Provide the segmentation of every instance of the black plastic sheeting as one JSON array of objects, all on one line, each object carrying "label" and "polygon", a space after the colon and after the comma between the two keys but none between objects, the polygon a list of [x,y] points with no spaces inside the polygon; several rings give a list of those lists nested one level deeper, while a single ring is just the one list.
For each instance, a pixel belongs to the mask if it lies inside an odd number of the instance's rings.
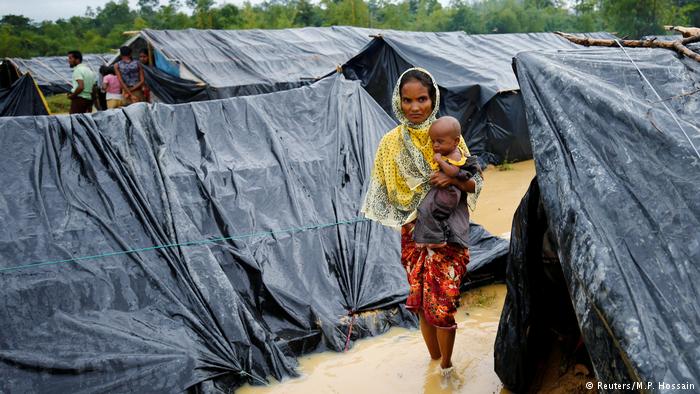
[{"label": "black plastic sheeting", "polygon": [[[518,161],[532,158],[532,154],[520,95],[515,92],[519,87],[511,65],[513,56],[522,50],[567,49],[580,47],[553,33],[470,35],[460,32],[435,33],[415,32],[382,32],[382,37],[374,39],[363,51],[343,65],[343,73],[347,78],[361,80],[367,90],[387,112],[391,115],[391,98],[395,82],[405,69],[417,66],[427,69],[435,77],[441,90],[441,105],[440,114],[453,116],[460,120],[464,137],[471,151],[482,159],[482,163],[498,164],[504,161]],[[608,38],[614,37],[606,33],[584,34],[591,37]]]},{"label": "black plastic sheeting", "polygon": [[210,99],[210,95],[206,85],[202,85],[192,81],[173,76],[155,67],[143,67],[145,80],[147,85],[151,92],[158,101],[167,104],[174,104],[201,101]]},{"label": "black plastic sheeting", "polygon": [[691,44],[687,45],[687,47],[696,53],[700,54],[700,43],[693,43],[695,44]]},{"label": "black plastic sheeting", "polygon": [[44,102],[30,74],[25,74],[17,79],[12,85],[7,88],[0,88],[0,117],[15,116],[25,116],[48,115],[48,111]]},{"label": "black plastic sheeting", "polygon": [[470,261],[467,267],[467,274],[461,286],[462,291],[485,284],[505,280],[505,273],[506,263],[508,255],[509,241],[491,234],[481,225],[471,222],[470,224],[469,243]]},{"label": "black plastic sheeting", "polygon": [[334,26],[271,30],[199,30],[195,29],[177,30],[143,30],[140,35],[155,49],[162,52],[171,62],[182,65],[195,76],[210,86],[212,98],[223,98],[272,92],[304,86],[325,75],[360,51],[372,39],[368,36],[375,30],[351,27]]},{"label": "black plastic sheeting", "polygon": [[[45,95],[50,95],[70,92],[72,85],[72,70],[69,65],[67,59],[67,55],[62,56],[42,57],[37,57],[29,59],[13,58],[11,60],[15,66],[19,69],[22,74],[30,72],[35,79],[39,87]],[[87,65],[97,75],[99,81],[99,70],[100,66],[104,65],[115,55],[105,54],[83,54],[83,64]]]},{"label": "black plastic sheeting", "polygon": [[476,111],[469,122],[465,127],[463,133],[472,152],[478,155],[482,162],[482,167],[489,163],[494,164],[532,159],[532,152],[522,98],[518,90],[497,94],[481,111]]},{"label": "black plastic sheeting", "polygon": [[[295,356],[315,350],[343,350],[352,323],[351,343],[360,337],[379,334],[396,325],[415,326],[415,318],[401,306],[409,290],[400,260],[398,233],[357,216],[376,147],[383,133],[396,125],[359,85],[337,76],[303,88],[272,94],[176,105],[142,103],[89,115],[12,118],[0,119],[3,144],[0,165],[4,188],[0,191],[0,321],[4,321],[0,345],[0,390],[9,392],[200,391],[229,391],[242,383],[294,375]],[[475,267],[483,265],[478,256],[491,258],[486,250],[473,257]],[[483,245],[487,247],[494,242],[486,232]]]},{"label": "black plastic sheeting", "polygon": [[681,39],[683,39],[683,36],[679,34],[675,35],[650,35],[644,36],[640,39],[645,40],[652,40],[662,42],[675,41]]},{"label": "black plastic sheeting", "polygon": [[[515,64],[525,102],[541,196],[551,238],[556,246],[575,312],[598,379],[603,382],[655,382],[653,391],[670,392],[675,390],[655,383],[679,384],[700,382],[700,307],[697,302],[700,291],[700,237],[700,159],[691,146],[700,146],[700,94],[700,63],[661,49],[626,49],[634,65],[620,48],[542,53],[527,52],[516,55]],[[654,91],[640,75],[636,65],[653,87]]]},{"label": "black plastic sheeting", "polygon": [[540,196],[539,186],[535,177],[514,216],[506,270],[507,293],[494,347],[494,369],[505,387],[512,392],[534,392],[539,387],[533,387],[538,375],[545,373],[537,368],[550,362],[554,337],[563,349],[559,350],[570,365],[578,353],[585,354],[583,358],[586,364],[590,363],[584,348],[577,345],[581,334],[557,254],[557,247],[548,228],[547,218]]}]

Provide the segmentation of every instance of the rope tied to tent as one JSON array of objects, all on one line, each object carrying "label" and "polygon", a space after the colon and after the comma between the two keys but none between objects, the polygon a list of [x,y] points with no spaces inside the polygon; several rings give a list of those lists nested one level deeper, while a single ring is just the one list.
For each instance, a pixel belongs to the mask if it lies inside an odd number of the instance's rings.
[{"label": "rope tied to tent", "polygon": [[615,41],[629,60],[634,66],[642,78],[651,89],[658,99],[659,101],[656,103],[661,103],[672,118],[678,126],[690,144],[699,159],[700,157],[700,153],[697,148],[693,143],[691,139],[682,126],[680,122],[677,118],[674,113],[666,104],[664,99],[663,99],[638,66],[630,56],[624,47],[617,38]]},{"label": "rope tied to tent", "polygon": [[347,352],[349,348],[350,339],[352,334],[353,326],[355,322],[356,318],[357,315],[355,311],[351,310],[347,314],[352,317],[351,318],[348,331],[346,338],[344,349],[344,352]]},{"label": "rope tied to tent", "polygon": [[240,240],[255,237],[273,236],[272,235],[321,229],[346,224],[351,224],[368,221],[369,219],[362,217],[355,217],[355,218],[347,220],[315,225],[308,225],[279,230],[250,233],[233,236],[198,240],[160,245],[110,252],[59,260],[53,260],[36,262],[10,267],[0,268],[0,273],[27,269],[31,269],[50,265],[54,265],[87,260],[97,260],[103,258],[156,250],[187,246],[197,246],[225,241]]},{"label": "rope tied to tent", "polygon": [[240,370],[238,371],[239,375],[244,376],[250,377],[252,379],[256,381],[262,385],[267,386],[269,385],[268,382],[249,373],[243,370]]}]

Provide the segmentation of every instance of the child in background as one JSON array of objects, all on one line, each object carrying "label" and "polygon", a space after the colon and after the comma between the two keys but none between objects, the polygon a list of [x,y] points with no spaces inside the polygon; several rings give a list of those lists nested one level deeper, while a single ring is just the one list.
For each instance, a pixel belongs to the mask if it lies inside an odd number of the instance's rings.
[{"label": "child in background", "polygon": [[[425,247],[432,248],[444,247],[448,242],[457,244],[465,248],[469,247],[468,243],[469,233],[469,214],[466,203],[466,199],[455,185],[444,188],[433,187],[422,201],[418,208],[418,215],[414,232],[414,240]],[[434,158],[442,172],[451,177],[466,181],[481,170],[477,162],[476,156],[469,156],[467,152],[463,152],[458,146],[461,136],[461,129],[458,119],[446,115],[433,122],[429,130],[429,135],[433,146]]]},{"label": "child in background", "polygon": [[123,104],[123,97],[121,93],[121,87],[119,81],[114,72],[114,66],[105,66],[100,66],[100,73],[103,75],[102,90],[106,93],[107,109],[112,109],[121,107]]},{"label": "child in background", "polygon": [[[149,56],[148,49],[144,48],[140,50],[139,55],[139,60],[144,68],[151,66],[150,65],[150,61]],[[144,101],[150,103],[151,101],[150,93],[150,89],[146,83],[144,83],[143,87]]]}]

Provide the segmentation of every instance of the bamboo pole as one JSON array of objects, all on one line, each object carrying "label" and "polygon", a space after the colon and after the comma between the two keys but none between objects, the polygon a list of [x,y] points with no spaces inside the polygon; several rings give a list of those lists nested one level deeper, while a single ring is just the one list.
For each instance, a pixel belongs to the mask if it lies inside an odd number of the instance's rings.
[{"label": "bamboo pole", "polygon": [[594,46],[615,47],[619,45],[626,47],[664,48],[665,49],[673,50],[682,55],[700,62],[700,55],[689,49],[686,45],[696,42],[700,42],[700,34],[673,41],[656,41],[655,39],[643,40],[625,40],[599,39],[584,37],[579,37],[571,34],[560,32],[554,32],[559,35],[574,43],[586,46]]},{"label": "bamboo pole", "polygon": [[668,31],[674,31],[678,32],[682,34],[684,38],[692,37],[695,36],[700,35],[700,28],[694,27],[673,26],[669,25],[664,25],[664,29]]}]

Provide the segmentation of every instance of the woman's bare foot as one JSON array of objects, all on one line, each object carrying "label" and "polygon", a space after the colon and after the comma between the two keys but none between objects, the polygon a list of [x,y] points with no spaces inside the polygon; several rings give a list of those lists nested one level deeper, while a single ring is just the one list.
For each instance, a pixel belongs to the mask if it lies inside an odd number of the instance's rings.
[{"label": "woman's bare foot", "polygon": [[442,389],[450,388],[456,390],[460,388],[463,384],[463,379],[458,373],[454,366],[451,366],[447,368],[438,367],[440,368],[438,370],[441,376],[440,385]]}]

